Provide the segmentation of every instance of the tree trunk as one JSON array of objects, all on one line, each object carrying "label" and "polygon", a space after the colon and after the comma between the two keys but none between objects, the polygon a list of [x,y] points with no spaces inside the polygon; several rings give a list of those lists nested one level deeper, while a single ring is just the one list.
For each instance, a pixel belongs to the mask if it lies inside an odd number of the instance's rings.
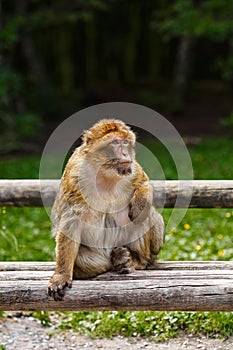
[{"label": "tree trunk", "polygon": [[124,55],[122,56],[124,60],[124,76],[126,81],[128,82],[132,82],[134,78],[135,74],[135,68],[137,56],[137,50],[139,37],[141,18],[140,19],[141,11],[141,6],[140,2],[136,2],[132,4],[131,4],[129,9],[130,13],[129,20],[129,26],[125,44],[125,57]]},{"label": "tree trunk", "polygon": [[[34,40],[30,31],[25,25],[21,32],[21,42],[22,51],[26,61],[28,68],[35,80],[35,84],[37,85],[38,96],[37,97],[38,109],[43,113],[48,111],[52,114],[57,116],[59,108],[57,102],[58,100],[55,95],[51,88],[50,80],[44,64],[37,50],[35,45]],[[29,0],[17,0],[16,3],[16,12],[21,16],[26,17],[29,3]]]},{"label": "tree trunk", "polygon": [[192,38],[188,36],[183,36],[180,40],[177,53],[175,67],[174,81],[173,96],[178,102],[182,103],[184,99],[186,92],[188,76],[189,73],[190,59],[191,50]]},{"label": "tree trunk", "polygon": [[84,60],[86,61],[85,65],[86,69],[85,80],[86,86],[90,86],[96,82],[97,78],[97,71],[98,50],[96,50],[96,40],[98,28],[96,24],[95,17],[94,17],[91,23],[89,22],[85,23],[85,36],[86,40],[85,55],[86,59]]},{"label": "tree trunk", "polygon": [[[27,61],[29,67],[32,72],[36,78],[40,86],[44,88],[48,86],[48,82],[47,75],[45,71],[45,68],[36,50],[34,42],[29,31],[24,29],[22,32],[21,42],[24,55]],[[18,0],[16,3],[16,12],[23,16],[26,16],[28,5],[29,4],[28,0]]]}]

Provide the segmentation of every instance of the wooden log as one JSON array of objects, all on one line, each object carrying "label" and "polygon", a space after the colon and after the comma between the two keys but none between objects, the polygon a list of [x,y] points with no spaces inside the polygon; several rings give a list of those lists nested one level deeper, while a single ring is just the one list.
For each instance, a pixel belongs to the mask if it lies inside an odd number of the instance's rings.
[{"label": "wooden log", "polygon": [[[171,208],[175,206],[178,208],[190,207],[191,208],[233,208],[233,180],[184,180],[180,181],[170,180],[165,181],[152,181],[154,188],[154,203],[157,208],[162,207]],[[36,207],[45,205],[46,206],[51,206],[53,202],[59,186],[59,180],[0,180],[0,206],[25,206]],[[179,197],[177,202],[177,196]]]},{"label": "wooden log", "polygon": [[0,206],[6,206],[29,207],[40,207],[44,205],[47,206],[51,206],[55,198],[59,186],[60,180],[0,180]]},{"label": "wooden log", "polygon": [[155,270],[138,271],[128,275],[120,275],[110,272],[88,280],[74,281],[72,289],[67,291],[64,300],[56,302],[46,294],[47,284],[55,265],[53,262],[49,263],[32,262],[9,263],[0,263],[0,310],[126,310],[165,310],[202,311],[233,311],[233,262],[158,262]]},{"label": "wooden log", "polygon": [[[165,261],[161,262],[156,262],[154,270],[143,270],[137,272],[144,273],[148,273],[148,271],[166,270],[170,270],[174,271],[181,270],[229,270],[233,269],[233,262],[225,261],[168,261],[168,262]],[[44,262],[18,261],[16,262],[12,261],[8,261],[4,262],[0,261],[0,273],[10,271],[54,271],[55,267],[55,262]],[[127,278],[131,275],[123,275],[113,274],[113,276],[121,276],[121,278],[127,277]],[[103,274],[102,276],[107,276],[107,274]],[[100,278],[99,276],[95,278]]]}]

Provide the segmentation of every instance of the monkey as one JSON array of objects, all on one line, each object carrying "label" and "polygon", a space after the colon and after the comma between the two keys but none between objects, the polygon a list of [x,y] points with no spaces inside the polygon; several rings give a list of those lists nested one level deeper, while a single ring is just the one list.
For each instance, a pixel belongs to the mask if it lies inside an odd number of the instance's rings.
[{"label": "monkey", "polygon": [[153,206],[153,188],[146,174],[135,158],[135,152],[136,136],[129,126],[117,119],[102,119],[83,133],[81,145],[73,152],[66,165],[51,213],[52,229],[56,239],[56,264],[55,271],[49,282],[47,293],[56,300],[62,300],[65,294],[66,287],[71,288],[73,279],[84,279],[91,278],[111,270],[117,273],[131,273],[136,270],[153,268],[155,261],[164,241],[164,222],[162,217]]}]

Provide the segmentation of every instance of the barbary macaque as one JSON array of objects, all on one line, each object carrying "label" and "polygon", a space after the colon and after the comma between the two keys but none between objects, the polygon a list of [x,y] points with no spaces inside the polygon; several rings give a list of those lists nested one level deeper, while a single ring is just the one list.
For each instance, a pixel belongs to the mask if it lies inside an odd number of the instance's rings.
[{"label": "barbary macaque", "polygon": [[67,163],[55,201],[52,211],[53,232],[56,237],[56,268],[48,286],[48,294],[56,300],[61,300],[64,296],[64,289],[72,287],[72,279],[83,279],[92,277],[111,270],[121,273],[129,273],[139,269],[152,268],[158,254],[163,244],[164,236],[164,224],[162,216],[153,208],[153,189],[146,174],[135,159],[135,146],[136,138],[129,126],[119,120],[111,119],[103,119],[88,130],[84,132],[81,146],[76,149]]}]

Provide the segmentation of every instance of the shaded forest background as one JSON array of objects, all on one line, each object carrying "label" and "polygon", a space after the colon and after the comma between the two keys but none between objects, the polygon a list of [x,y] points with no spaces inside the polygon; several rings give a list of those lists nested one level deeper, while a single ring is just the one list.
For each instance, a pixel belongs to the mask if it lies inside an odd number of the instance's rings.
[{"label": "shaded forest background", "polygon": [[228,133],[233,131],[233,0],[225,0],[75,0],[68,2],[64,0],[0,0],[0,132],[1,142],[0,153],[4,154],[21,149],[34,149],[36,144],[41,142],[58,123],[79,110],[94,104],[115,101],[123,101],[137,103],[153,108],[171,121],[183,135],[198,135]]}]

